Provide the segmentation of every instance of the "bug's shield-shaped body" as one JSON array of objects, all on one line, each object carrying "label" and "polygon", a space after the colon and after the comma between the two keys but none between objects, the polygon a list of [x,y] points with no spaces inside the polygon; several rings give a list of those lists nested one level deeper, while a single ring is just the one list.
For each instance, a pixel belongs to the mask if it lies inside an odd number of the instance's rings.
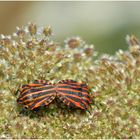
[{"label": "bug's shield-shaped body", "polygon": [[23,105],[31,110],[35,110],[34,109],[39,107],[42,106],[46,106],[48,105],[55,99],[56,95],[55,88],[52,84],[44,82],[45,81],[35,81],[35,82],[31,84],[23,85],[20,90],[20,95],[18,99],[17,100],[18,103]]},{"label": "bug's shield-shaped body", "polygon": [[78,108],[80,109],[87,110],[89,106],[92,101],[91,98],[88,93],[88,88],[86,84],[77,82],[72,80],[62,80],[64,81],[60,81],[57,85],[56,90],[58,98],[65,104],[70,107]]}]

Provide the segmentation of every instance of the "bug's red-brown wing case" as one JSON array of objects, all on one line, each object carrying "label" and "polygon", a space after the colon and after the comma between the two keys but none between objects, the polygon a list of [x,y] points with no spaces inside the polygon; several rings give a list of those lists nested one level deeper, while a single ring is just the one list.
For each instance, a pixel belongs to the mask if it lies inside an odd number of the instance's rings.
[{"label": "bug's red-brown wing case", "polygon": [[89,106],[89,105],[92,101],[91,98],[88,93],[88,88],[86,84],[77,82],[72,80],[64,80],[60,81],[57,85],[57,95],[61,101],[62,101],[67,105],[72,107],[79,108],[85,110],[87,110]]},{"label": "bug's red-brown wing case", "polygon": [[31,110],[32,110],[41,106],[45,106],[45,105],[47,106],[49,104],[55,99],[56,95],[55,89],[53,85],[46,83],[33,83],[31,84],[23,85],[20,91],[20,95],[18,99],[17,100],[18,103],[23,105],[30,109]]}]

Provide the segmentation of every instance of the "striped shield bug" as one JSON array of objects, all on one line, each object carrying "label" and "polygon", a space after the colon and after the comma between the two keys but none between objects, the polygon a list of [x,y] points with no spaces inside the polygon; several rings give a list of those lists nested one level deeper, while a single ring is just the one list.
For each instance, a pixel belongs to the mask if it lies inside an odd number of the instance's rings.
[{"label": "striped shield bug", "polygon": [[22,85],[21,89],[20,90],[20,95],[18,99],[17,100],[18,103],[24,105],[25,107],[31,109],[29,110],[34,110],[34,109],[39,107],[42,106],[47,106],[54,100],[56,95],[55,88],[51,83],[48,83],[44,81],[38,80],[33,83],[25,85]]},{"label": "striped shield bug", "polygon": [[57,85],[57,90],[56,90],[58,98],[65,104],[70,107],[77,108],[84,110],[88,110],[89,106],[92,101],[92,100],[88,93],[88,88],[86,84],[77,82],[72,80],[64,80],[60,81]]}]

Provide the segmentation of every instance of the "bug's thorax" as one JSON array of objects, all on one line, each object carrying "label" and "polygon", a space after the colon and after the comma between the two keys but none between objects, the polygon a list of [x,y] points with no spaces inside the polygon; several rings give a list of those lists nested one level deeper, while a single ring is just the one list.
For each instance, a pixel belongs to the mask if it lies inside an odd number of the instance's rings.
[{"label": "bug's thorax", "polygon": [[56,93],[57,96],[58,85],[56,84],[54,85],[54,89]]}]

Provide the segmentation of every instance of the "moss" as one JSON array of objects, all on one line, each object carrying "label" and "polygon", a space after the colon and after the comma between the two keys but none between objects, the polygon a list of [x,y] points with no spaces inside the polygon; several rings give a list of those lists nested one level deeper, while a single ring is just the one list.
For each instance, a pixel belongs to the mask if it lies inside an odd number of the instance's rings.
[{"label": "moss", "polygon": [[[127,40],[129,47],[127,51],[120,50],[113,56],[105,54],[101,56],[98,56],[93,45],[89,45],[80,38],[76,37],[68,38],[62,46],[58,43],[53,41],[51,35],[52,30],[51,30],[50,26],[42,28],[37,27],[36,25],[31,23],[27,27],[17,28],[17,32],[12,35],[14,36],[7,36],[1,35],[0,42],[0,78],[1,82],[0,87],[0,108],[1,112],[0,119],[0,138],[80,138],[78,139],[87,138],[140,138],[140,96],[139,92],[140,86],[140,46],[138,41],[135,36],[127,36]],[[16,102],[19,93],[16,92],[20,85],[32,82],[37,79],[48,80],[52,82],[57,82],[64,79],[71,79],[86,82],[90,89],[90,94],[94,101],[91,105],[91,114],[77,110],[69,110],[65,108],[60,108],[55,105],[55,103],[50,105],[49,108],[43,109],[36,113],[28,110],[22,113],[20,113],[22,109]]]}]

